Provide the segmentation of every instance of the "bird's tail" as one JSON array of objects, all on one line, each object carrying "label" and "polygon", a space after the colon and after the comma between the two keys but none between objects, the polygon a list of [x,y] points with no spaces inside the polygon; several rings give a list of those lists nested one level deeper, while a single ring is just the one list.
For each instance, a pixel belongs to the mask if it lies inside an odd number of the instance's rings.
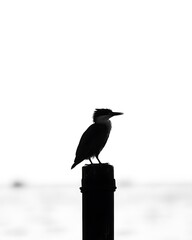
[{"label": "bird's tail", "polygon": [[71,168],[72,169],[78,164],[76,163],[74,163]]},{"label": "bird's tail", "polygon": [[82,158],[78,158],[76,155],[76,157],[73,164],[71,168],[72,169],[81,162],[84,160]]},{"label": "bird's tail", "polygon": [[81,162],[78,158],[77,160],[77,157],[76,157],[73,164],[71,168],[72,169]]}]

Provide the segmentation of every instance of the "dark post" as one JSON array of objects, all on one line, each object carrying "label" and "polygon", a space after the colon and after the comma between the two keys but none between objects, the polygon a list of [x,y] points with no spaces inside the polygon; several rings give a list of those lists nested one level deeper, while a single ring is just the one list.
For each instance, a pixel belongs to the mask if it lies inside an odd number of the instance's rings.
[{"label": "dark post", "polygon": [[83,240],[114,240],[114,192],[116,188],[113,170],[113,166],[106,164],[91,164],[83,167],[82,170],[82,187],[80,188],[82,193],[83,227]]}]

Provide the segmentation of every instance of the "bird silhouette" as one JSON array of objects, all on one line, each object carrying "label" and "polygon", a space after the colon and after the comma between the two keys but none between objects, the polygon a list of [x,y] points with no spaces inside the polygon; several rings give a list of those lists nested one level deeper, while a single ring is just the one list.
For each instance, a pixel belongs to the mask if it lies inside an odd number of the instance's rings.
[{"label": "bird silhouette", "polygon": [[101,163],[98,157],[100,153],[104,147],[108,139],[111,129],[111,122],[109,119],[114,116],[120,115],[124,114],[120,112],[113,112],[112,110],[108,109],[96,109],[93,115],[93,124],[89,126],[87,130],[83,133],[76,151],[76,156],[74,162],[74,163],[71,168],[72,169],[78,164],[84,160],[86,159],[90,161],[91,165],[92,163],[91,158],[95,156],[100,164],[102,164]]}]

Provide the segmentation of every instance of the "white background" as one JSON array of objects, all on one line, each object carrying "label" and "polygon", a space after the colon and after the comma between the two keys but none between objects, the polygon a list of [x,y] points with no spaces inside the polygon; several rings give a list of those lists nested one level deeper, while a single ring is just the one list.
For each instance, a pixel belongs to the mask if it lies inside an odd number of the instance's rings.
[{"label": "white background", "polygon": [[109,141],[100,156],[101,162],[110,162],[115,168],[115,176],[119,179],[140,182],[179,182],[192,180],[191,168],[192,154],[192,43],[192,13],[191,1],[79,1],[32,1],[0,1],[0,164],[0,183],[8,183],[17,179],[31,183],[62,183],[81,180],[81,167],[85,162],[70,170],[72,164],[74,160],[76,148],[82,133],[92,122],[92,115],[95,108],[110,108],[115,111],[123,111],[124,115],[112,119],[113,127]]}]

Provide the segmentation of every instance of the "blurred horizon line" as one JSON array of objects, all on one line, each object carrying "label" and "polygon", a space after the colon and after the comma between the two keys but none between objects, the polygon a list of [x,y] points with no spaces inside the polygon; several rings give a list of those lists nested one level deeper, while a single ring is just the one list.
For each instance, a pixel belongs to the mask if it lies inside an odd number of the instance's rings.
[{"label": "blurred horizon line", "polygon": [[[77,182],[77,181],[72,182],[68,182],[64,183],[65,182],[51,183],[37,183],[29,182],[22,180],[13,180],[12,182],[6,183],[2,183],[0,184],[0,188],[3,187],[18,188],[39,187],[76,187],[81,185],[81,181]],[[148,182],[144,182],[125,180],[120,180],[118,181],[116,180],[117,189],[119,187],[123,187],[142,186],[184,186],[184,185],[187,186],[187,185],[192,186],[192,181],[157,181],[151,182],[153,181]]]}]

